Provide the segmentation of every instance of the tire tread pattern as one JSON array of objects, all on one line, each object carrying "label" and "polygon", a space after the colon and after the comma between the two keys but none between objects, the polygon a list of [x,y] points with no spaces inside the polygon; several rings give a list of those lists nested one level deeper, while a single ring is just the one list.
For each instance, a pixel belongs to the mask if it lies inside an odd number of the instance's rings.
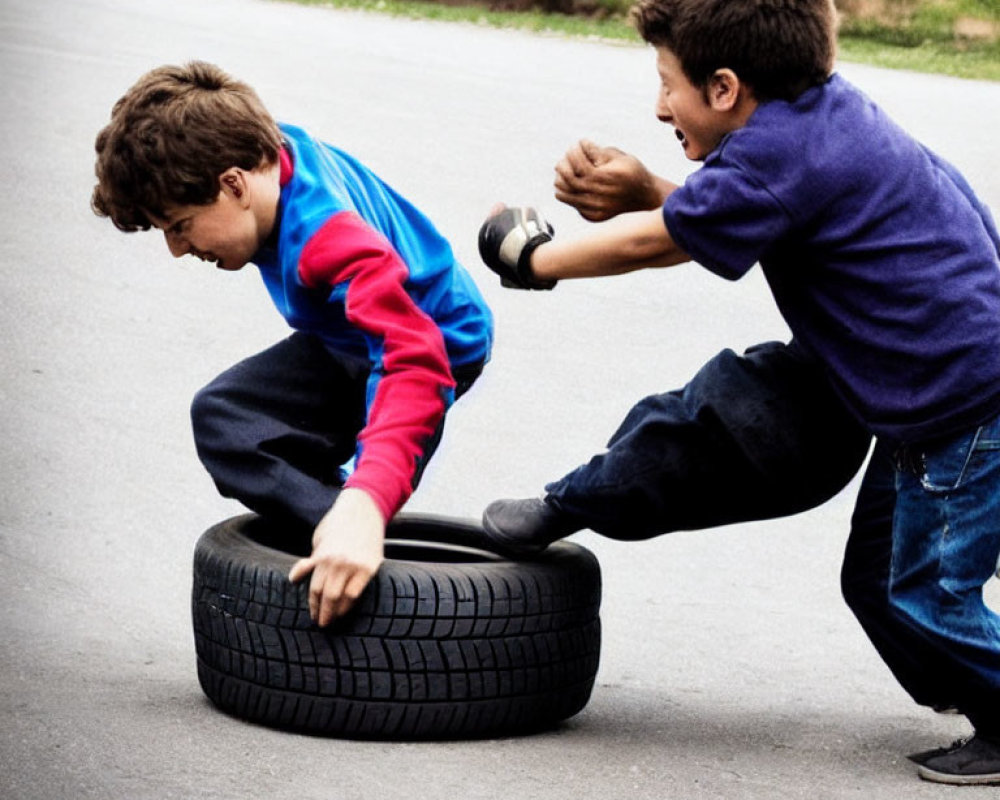
[{"label": "tire tread pattern", "polygon": [[[558,542],[538,559],[518,563],[497,559],[458,564],[387,559],[349,615],[321,630],[308,617],[307,584],[292,585],[285,576],[295,557],[253,540],[252,533],[260,518],[244,514],[206,530],[196,546],[192,604],[198,675],[204,692],[218,707],[236,716],[280,728],[352,738],[400,739],[465,738],[521,733],[549,727],[579,712],[588,702],[597,671],[600,646],[600,571],[592,553],[577,545]],[[449,536],[483,544],[475,525],[450,520]],[[390,535],[408,536],[405,516],[390,529]],[[422,518],[412,526],[424,537],[434,521]]]}]

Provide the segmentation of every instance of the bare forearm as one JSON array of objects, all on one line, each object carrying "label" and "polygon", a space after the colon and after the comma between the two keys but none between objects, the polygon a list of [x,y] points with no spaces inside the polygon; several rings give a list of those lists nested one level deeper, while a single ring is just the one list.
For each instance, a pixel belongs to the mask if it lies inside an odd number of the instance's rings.
[{"label": "bare forearm", "polygon": [[658,209],[626,215],[594,226],[585,235],[569,240],[556,239],[539,246],[532,255],[531,265],[533,274],[540,280],[555,280],[616,275],[643,269],[672,266],[689,260],[689,256],[676,245],[666,228],[661,212]]},{"label": "bare forearm", "polygon": [[655,205],[649,207],[652,208],[660,208],[666,200],[669,195],[678,188],[678,185],[664,178],[657,176],[653,176],[651,197],[656,199]]}]

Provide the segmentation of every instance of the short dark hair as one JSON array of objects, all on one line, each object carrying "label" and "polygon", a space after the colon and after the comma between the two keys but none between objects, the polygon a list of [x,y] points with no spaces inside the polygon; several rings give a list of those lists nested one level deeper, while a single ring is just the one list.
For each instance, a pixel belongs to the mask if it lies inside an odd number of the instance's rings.
[{"label": "short dark hair", "polygon": [[148,230],[152,225],[146,213],[162,216],[169,206],[210,204],[219,194],[218,176],[234,166],[248,170],[276,162],[281,145],[281,131],[251,86],[236,80],[215,65],[196,61],[180,66],[162,66],[143,75],[113,107],[110,123],[96,136],[96,182],[90,206],[97,215],[108,217],[122,231]]},{"label": "short dark hair", "polygon": [[808,88],[823,83],[831,74],[836,53],[837,13],[832,0],[640,0],[631,12],[639,32],[647,43],[668,48],[678,59],[687,77],[695,86],[704,87],[718,69],[729,68],[750,87],[759,101],[777,99],[792,100]]}]

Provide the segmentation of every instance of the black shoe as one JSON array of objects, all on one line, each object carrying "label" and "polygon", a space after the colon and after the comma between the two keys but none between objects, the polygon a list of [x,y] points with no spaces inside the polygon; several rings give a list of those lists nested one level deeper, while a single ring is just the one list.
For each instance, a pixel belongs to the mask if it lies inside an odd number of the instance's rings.
[{"label": "black shoe", "polygon": [[932,758],[944,755],[961,746],[968,740],[966,739],[960,739],[945,747],[939,747],[918,752],[908,755],[907,759],[916,764],[922,765]]},{"label": "black shoe", "polygon": [[492,544],[499,553],[508,557],[516,558],[531,557],[541,552],[553,542],[581,529],[581,525],[576,524],[541,498],[524,499],[506,499],[494,501],[487,506],[482,517],[482,526]]},{"label": "black shoe", "polygon": [[[946,754],[962,744],[966,740],[962,739],[955,742],[951,745],[947,747],[939,747],[907,755],[907,759],[919,765],[924,763],[931,758]],[[953,704],[949,703],[941,703],[928,706],[936,713],[944,715],[960,715],[961,711]]]},{"label": "black shoe", "polygon": [[1000,739],[988,738],[978,734],[965,741],[959,741],[942,753],[929,756],[918,765],[918,773],[921,778],[933,782],[957,785],[1000,785]]}]

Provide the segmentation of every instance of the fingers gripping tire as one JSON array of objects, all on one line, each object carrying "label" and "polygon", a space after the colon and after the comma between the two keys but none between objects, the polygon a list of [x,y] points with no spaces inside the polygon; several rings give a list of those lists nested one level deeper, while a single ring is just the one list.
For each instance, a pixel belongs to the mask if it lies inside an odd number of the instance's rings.
[{"label": "fingers gripping tire", "polygon": [[579,712],[588,702],[598,667],[600,643],[600,571],[594,555],[576,544],[559,542],[532,561],[510,562],[487,551],[483,532],[473,523],[420,515],[400,515],[389,526],[385,561],[350,613],[321,630],[309,618],[307,581],[290,585],[286,575],[298,556],[308,553],[308,539],[290,547],[278,530],[253,514],[221,522],[202,534],[195,551],[192,608],[199,680],[207,697],[227,713],[275,727],[348,738],[383,739],[467,738],[529,732],[548,727]]}]

